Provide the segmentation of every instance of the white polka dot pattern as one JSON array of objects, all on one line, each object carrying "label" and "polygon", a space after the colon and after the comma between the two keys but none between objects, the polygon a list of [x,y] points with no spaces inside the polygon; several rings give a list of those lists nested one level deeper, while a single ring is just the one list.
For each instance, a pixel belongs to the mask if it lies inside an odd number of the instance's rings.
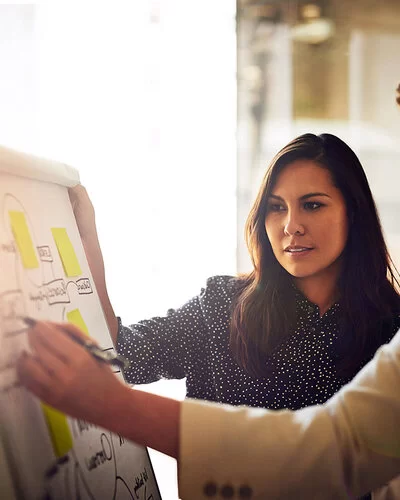
[{"label": "white polka dot pattern", "polygon": [[[320,318],[318,307],[297,292],[298,322],[293,332],[266,360],[269,376],[262,378],[251,377],[234,361],[229,350],[229,334],[230,310],[235,291],[236,278],[225,276],[216,276],[208,280],[206,287],[201,293],[176,310],[169,310],[165,317],[157,317],[126,327],[120,321],[117,350],[131,361],[131,368],[125,372],[127,381],[134,384],[149,383],[163,378],[178,379],[187,378],[187,397],[238,405],[244,405],[277,409],[296,409],[315,404],[323,404],[349,380],[339,378],[336,372],[332,355],[334,343],[338,335],[339,304],[335,304]],[[399,328],[398,324],[392,334]]]}]

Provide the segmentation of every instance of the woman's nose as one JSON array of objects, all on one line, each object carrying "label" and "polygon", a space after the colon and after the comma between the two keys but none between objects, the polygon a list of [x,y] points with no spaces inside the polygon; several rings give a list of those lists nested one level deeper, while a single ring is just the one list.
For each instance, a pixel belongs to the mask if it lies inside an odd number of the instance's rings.
[{"label": "woman's nose", "polygon": [[304,233],[304,226],[301,222],[298,214],[292,213],[289,210],[288,215],[286,221],[285,220],[284,231],[285,235],[289,236],[298,235],[303,235]]}]

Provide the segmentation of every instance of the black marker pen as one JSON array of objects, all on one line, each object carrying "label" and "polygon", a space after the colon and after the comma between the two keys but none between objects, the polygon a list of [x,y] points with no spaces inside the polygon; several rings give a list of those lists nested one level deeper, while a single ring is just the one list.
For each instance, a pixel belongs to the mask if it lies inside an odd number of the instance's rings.
[{"label": "black marker pen", "polygon": [[[67,334],[70,338],[78,344],[82,346],[90,355],[98,361],[120,368],[122,370],[128,369],[130,365],[129,361],[120,355],[112,351],[108,350],[104,350],[96,344],[90,340],[85,340],[75,336],[65,329],[62,331]],[[33,328],[37,324],[37,320],[33,318],[25,316],[21,318],[25,323],[28,327]]]}]

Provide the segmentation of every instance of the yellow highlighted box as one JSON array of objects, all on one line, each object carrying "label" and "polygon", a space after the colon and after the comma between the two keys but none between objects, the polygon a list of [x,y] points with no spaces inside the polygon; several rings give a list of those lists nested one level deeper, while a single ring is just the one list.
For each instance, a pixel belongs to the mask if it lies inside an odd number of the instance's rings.
[{"label": "yellow highlighted box", "polygon": [[71,432],[65,415],[52,407],[42,403],[42,407],[49,431],[52,442],[55,455],[59,458],[68,453],[73,448],[73,442]]},{"label": "yellow highlighted box", "polygon": [[79,310],[80,309],[75,309],[70,311],[66,314],[68,322],[78,327],[85,333],[89,336],[89,332],[87,327]]},{"label": "yellow highlighted box", "polygon": [[39,267],[39,263],[35,249],[28,227],[24,213],[19,211],[9,211],[9,215],[12,229],[14,236],[22,261],[23,266],[28,269],[37,268]]},{"label": "yellow highlighted box", "polygon": [[66,276],[71,277],[78,276],[82,273],[75,251],[65,228],[52,228],[51,230],[63,265]]}]

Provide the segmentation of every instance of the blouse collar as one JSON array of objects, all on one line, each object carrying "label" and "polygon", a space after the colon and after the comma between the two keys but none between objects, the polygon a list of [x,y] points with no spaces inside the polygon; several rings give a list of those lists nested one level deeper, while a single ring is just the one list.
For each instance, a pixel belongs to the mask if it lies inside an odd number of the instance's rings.
[{"label": "blouse collar", "polygon": [[[312,314],[316,314],[320,315],[319,306],[308,299],[296,286],[292,281],[292,287],[294,291],[295,295],[296,305],[296,309],[299,314],[304,313],[312,315]],[[340,307],[340,301],[335,301],[326,311],[323,316],[324,316],[336,313]]]}]

